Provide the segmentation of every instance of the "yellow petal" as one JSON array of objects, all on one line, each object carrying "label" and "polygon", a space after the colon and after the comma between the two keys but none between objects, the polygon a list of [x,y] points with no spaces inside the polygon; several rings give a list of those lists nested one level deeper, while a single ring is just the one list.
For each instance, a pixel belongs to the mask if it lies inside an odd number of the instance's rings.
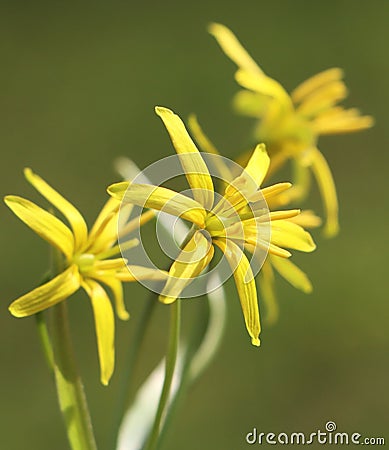
[{"label": "yellow petal", "polygon": [[268,187],[261,189],[258,194],[259,199],[251,198],[249,200],[253,202],[257,200],[261,201],[263,197],[267,202],[270,198],[271,198],[278,195],[286,190],[290,189],[292,186],[292,184],[288,182],[281,182],[283,183],[278,183]]},{"label": "yellow petal", "polygon": [[[290,252],[278,246],[273,243],[269,243],[270,233],[268,227],[268,223],[263,224],[259,223],[255,224],[251,219],[243,222],[244,228],[244,237],[245,247],[249,252],[253,254],[257,253],[260,249],[265,251],[285,258],[289,258],[292,254]],[[235,236],[229,232],[228,237],[237,241],[242,238],[239,235]],[[248,223],[254,223],[254,225],[248,225]]]},{"label": "yellow petal", "polygon": [[332,68],[321,72],[309,78],[305,81],[300,84],[291,94],[293,102],[298,103],[302,101],[310,94],[324,85],[331,82],[341,80],[343,77],[343,73],[342,69],[338,68]]},{"label": "yellow petal", "polygon": [[118,279],[113,276],[96,276],[95,279],[103,283],[109,287],[113,295],[115,303],[115,307],[117,316],[122,320],[129,320],[130,316],[125,306],[123,294],[123,290],[122,283]]},{"label": "yellow petal", "polygon": [[208,29],[211,35],[215,37],[223,52],[240,68],[256,74],[263,74],[263,72],[241,44],[232,31],[222,24],[215,23],[211,23]]},{"label": "yellow petal", "polygon": [[304,165],[298,160],[292,160],[293,174],[293,184],[291,188],[285,192],[281,193],[276,197],[271,199],[269,206],[270,209],[278,208],[278,207],[286,205],[292,202],[303,202],[309,193],[311,184],[311,173],[308,167]]},{"label": "yellow petal", "polygon": [[246,90],[241,90],[234,96],[233,103],[234,109],[239,113],[246,116],[256,118],[261,118],[266,112],[269,102],[269,97],[259,93]]},{"label": "yellow petal", "polygon": [[309,279],[305,273],[288,259],[281,258],[276,256],[271,256],[270,259],[271,263],[280,275],[294,287],[306,293],[312,292],[312,285]]},{"label": "yellow petal", "polygon": [[110,185],[107,192],[115,198],[146,208],[160,210],[173,215],[192,222],[201,227],[204,227],[204,220],[207,213],[201,204],[195,200],[166,188],[142,184],[131,184],[127,181]]},{"label": "yellow petal", "polygon": [[[89,253],[98,254],[101,258],[101,255],[106,255],[105,258],[119,254],[120,252],[117,246],[113,247],[119,236],[118,232],[119,228],[124,229],[122,224],[130,225],[127,221],[133,209],[133,204],[121,204],[115,198],[110,198],[120,205],[120,211],[118,207],[114,207],[112,211],[107,210],[105,218],[100,222],[100,226],[95,228],[95,232],[90,234],[88,238],[88,244],[85,251]],[[138,240],[127,241],[130,246],[125,248],[131,248],[131,246],[138,245]],[[120,248],[123,252],[127,243],[121,243]],[[139,218],[137,225],[139,226],[143,219]]]},{"label": "yellow petal", "polygon": [[115,277],[121,281],[126,282],[140,281],[145,280],[158,281],[162,281],[167,280],[169,274],[165,271],[150,268],[136,265],[128,265],[115,273]]},{"label": "yellow petal", "polygon": [[256,346],[260,345],[259,335],[260,333],[260,323],[258,303],[255,281],[248,259],[238,245],[229,240],[219,240],[215,239],[214,242],[222,251],[225,255],[228,262],[232,270],[240,301],[247,330],[251,338],[252,344]]},{"label": "yellow petal", "polygon": [[338,203],[336,190],[332,174],[327,162],[322,154],[318,149],[313,149],[311,156],[311,168],[315,177],[316,178],[323,202],[326,213],[326,224],[325,222],[324,232],[327,237],[335,236],[339,232],[338,213]]},{"label": "yellow petal", "polygon": [[198,121],[196,116],[194,114],[190,114],[188,121],[188,125],[190,130],[201,150],[205,152],[213,154],[218,155],[220,154],[216,148],[206,135],[203,130]]},{"label": "yellow petal", "polygon": [[265,320],[270,325],[274,324],[278,320],[279,314],[279,308],[278,303],[275,292],[274,273],[271,264],[268,259],[264,263],[261,269],[258,277],[258,281],[259,287],[261,294],[261,299],[264,303],[266,311],[266,315]]},{"label": "yellow petal", "polygon": [[92,253],[99,253],[102,249],[106,249],[113,242],[117,241],[117,221],[119,212],[120,202],[115,198],[111,197],[104,205],[93,225],[89,234],[87,248]]},{"label": "yellow petal", "polygon": [[97,230],[99,230],[102,224],[105,222],[106,218],[109,214],[117,212],[120,206],[120,202],[118,200],[111,197],[105,203],[94,223],[91,229],[90,234],[95,234]]},{"label": "yellow petal", "polygon": [[289,221],[297,224],[303,227],[304,228],[316,228],[322,225],[322,219],[318,216],[311,210],[304,210],[297,216],[290,218]]},{"label": "yellow petal", "polygon": [[335,109],[334,114],[321,114],[314,120],[312,124],[316,133],[324,135],[329,134],[341,134],[364,130],[374,126],[374,118],[371,116],[361,116],[359,112],[356,108],[347,109],[339,108],[332,108],[329,112]]},{"label": "yellow petal", "polygon": [[126,266],[127,260],[122,258],[116,258],[114,259],[110,259],[99,261],[95,261],[93,265],[93,269],[95,269],[98,271],[113,270],[120,269]]},{"label": "yellow petal", "polygon": [[279,105],[286,110],[291,110],[293,106],[292,102],[288,94],[284,89],[280,83],[273,79],[265,75],[257,75],[248,71],[239,69],[235,76],[236,80],[241,86],[245,88],[266,96],[276,99]]},{"label": "yellow petal", "polygon": [[[116,256],[126,251],[139,245],[139,241],[137,238],[133,238],[114,246],[108,246],[108,248],[104,251],[99,252],[96,258],[103,260]],[[94,246],[91,247],[94,248]]]},{"label": "yellow petal", "polygon": [[207,209],[211,209],[214,201],[214,189],[212,180],[207,167],[200,153],[193,142],[186,129],[184,124],[178,115],[174,114],[171,110],[161,107],[156,107],[155,110],[157,114],[162,120],[169,134],[179,158],[189,184],[193,192],[194,199]]},{"label": "yellow petal", "polygon": [[169,273],[169,277],[164,287],[160,296],[160,301],[166,304],[174,302],[181,294],[185,287],[189,285],[207,266],[213,257],[214,249],[210,242],[201,231],[197,231],[183,249],[170,268]]},{"label": "yellow petal", "polygon": [[80,276],[76,265],[72,265],[72,266],[48,282],[42,285],[19,298],[12,303],[9,308],[10,312],[16,317],[23,317],[31,315],[44,310],[66,299],[79,289],[80,285]]},{"label": "yellow petal", "polygon": [[[282,220],[291,218],[297,216],[301,213],[301,210],[297,209],[293,209],[293,210],[272,211],[267,214],[264,214],[261,216],[250,219],[251,221],[266,222],[270,220],[273,221],[278,220]],[[255,208],[254,211],[256,211]]]},{"label": "yellow petal", "polygon": [[[118,219],[118,212],[110,212],[106,217],[104,222],[102,222],[100,227],[95,234],[89,236],[87,244],[83,251],[88,253],[97,254],[102,253],[108,249],[117,241]],[[133,205],[126,204],[125,206],[133,207]]]},{"label": "yellow petal", "polygon": [[270,159],[267,153],[265,144],[258,144],[255,149],[248,162],[244,170],[255,182],[257,189],[261,185],[267,173],[270,163]]},{"label": "yellow petal", "polygon": [[33,173],[31,169],[26,168],[24,172],[26,178],[41,195],[43,196],[65,216],[69,223],[73,231],[75,251],[79,250],[86,242],[88,232],[86,223],[83,217],[77,209],[68,201],[41,178],[37,175]]},{"label": "yellow petal", "polygon": [[122,238],[128,234],[129,234],[143,225],[147,223],[151,220],[155,218],[155,211],[151,210],[149,210],[140,215],[140,216],[136,217],[128,222],[118,226],[118,238]]},{"label": "yellow petal", "polygon": [[53,215],[26,199],[16,196],[10,196],[5,197],[5,202],[10,209],[28,226],[41,237],[58,249],[69,259],[70,259],[73,254],[74,248],[74,240],[73,235],[69,228]]},{"label": "yellow petal", "polygon": [[271,243],[270,244],[266,241],[264,240],[258,239],[255,241],[249,242],[245,241],[245,249],[252,254],[254,254],[258,251],[258,247],[259,247],[268,252],[274,255],[279,256],[285,258],[289,258],[292,254],[288,251]]},{"label": "yellow petal", "polygon": [[308,96],[300,105],[297,109],[298,114],[307,117],[313,117],[330,108],[337,103],[342,100],[347,96],[347,89],[345,85],[342,81],[334,81],[322,87]]},{"label": "yellow petal", "polygon": [[[206,135],[200,125],[195,115],[191,115],[189,118],[188,123],[190,129],[197,143],[202,151],[213,154],[219,156],[219,152],[213,144]],[[218,175],[222,180],[227,182],[232,180],[233,178],[232,174],[227,164],[224,163],[223,158],[215,158],[210,160],[215,166],[215,168],[218,173]]]},{"label": "yellow petal", "polygon": [[114,320],[114,316],[111,304],[105,290],[95,280],[87,279],[81,284],[90,298],[94,315],[95,326],[100,366],[100,373],[101,383],[107,386],[114,370],[115,359],[114,340],[115,327]]},{"label": "yellow petal", "polygon": [[270,159],[266,151],[266,148],[264,144],[258,144],[251,156],[243,172],[229,184],[225,190],[225,197],[231,204],[231,206],[238,208],[239,202],[247,203],[252,197],[260,186],[267,172],[270,163]]},{"label": "yellow petal", "polygon": [[271,222],[271,242],[277,246],[290,248],[306,252],[312,252],[316,247],[310,234],[307,232],[300,226],[287,220],[276,220]]}]

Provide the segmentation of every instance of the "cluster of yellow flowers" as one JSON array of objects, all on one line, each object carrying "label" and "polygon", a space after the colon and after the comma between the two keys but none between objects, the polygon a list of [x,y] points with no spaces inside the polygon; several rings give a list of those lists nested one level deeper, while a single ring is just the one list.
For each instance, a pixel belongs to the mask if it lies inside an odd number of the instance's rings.
[{"label": "cluster of yellow flowers", "polygon": [[[118,318],[125,320],[130,317],[124,304],[122,283],[145,279],[166,281],[159,298],[165,305],[176,301],[188,285],[210,265],[217,247],[224,254],[235,280],[247,330],[253,344],[259,346],[260,322],[255,276],[246,253],[255,255],[259,248],[269,253],[257,277],[263,299],[267,306],[269,322],[278,316],[274,288],[274,270],[295,287],[308,293],[313,289],[307,275],[290,261],[291,254],[288,249],[310,252],[316,248],[311,236],[305,229],[320,226],[321,220],[310,210],[302,212],[298,209],[279,209],[302,200],[309,191],[310,170],[316,178],[326,210],[325,233],[330,237],[338,232],[338,208],[336,192],[330,170],[317,145],[319,135],[352,132],[373,126],[372,117],[360,115],[357,109],[345,109],[337,104],[346,97],[346,88],[342,80],[342,71],[336,68],[327,70],[303,82],[289,95],[277,81],[267,76],[245,50],[231,31],[222,25],[212,24],[209,29],[226,55],[238,65],[236,80],[243,88],[234,98],[234,106],[239,113],[259,119],[252,135],[256,142],[252,149],[236,160],[247,162],[242,173],[229,177],[220,194],[216,195],[213,179],[202,153],[218,153],[193,116],[189,121],[189,128],[201,151],[197,147],[180,118],[167,108],[157,107],[156,112],[167,129],[194,198],[161,186],[124,181],[108,186],[109,198],[89,232],[82,215],[73,205],[30,169],[25,169],[25,176],[31,185],[67,219],[67,225],[52,213],[23,198],[9,195],[5,199],[6,204],[23,222],[61,253],[62,257],[51,280],[14,301],[9,308],[14,316],[21,317],[33,315],[65,300],[82,286],[90,299],[94,315],[102,383],[107,385],[114,369],[114,317],[112,307],[104,286],[111,290]],[[122,249],[138,245],[136,238],[123,242],[124,233],[129,234],[137,226],[155,217],[154,210],[167,212],[190,223],[192,227],[180,253],[167,272],[134,265],[121,256]],[[131,210],[134,204],[149,210],[118,235],[117,224],[120,208]],[[293,184],[280,180],[266,187],[262,187],[290,159],[294,166]],[[229,169],[221,163],[217,166],[222,178]],[[270,210],[264,211],[262,207],[264,200]],[[270,229],[270,237],[266,238],[266,229]]]}]

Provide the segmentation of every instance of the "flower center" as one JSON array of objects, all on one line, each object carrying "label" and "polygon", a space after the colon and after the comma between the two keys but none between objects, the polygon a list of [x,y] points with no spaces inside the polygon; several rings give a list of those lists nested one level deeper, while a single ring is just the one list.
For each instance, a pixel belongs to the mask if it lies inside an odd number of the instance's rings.
[{"label": "flower center", "polygon": [[95,255],[85,253],[87,254],[83,254],[76,256],[75,255],[74,262],[78,267],[81,274],[84,274],[91,270],[95,262]]}]

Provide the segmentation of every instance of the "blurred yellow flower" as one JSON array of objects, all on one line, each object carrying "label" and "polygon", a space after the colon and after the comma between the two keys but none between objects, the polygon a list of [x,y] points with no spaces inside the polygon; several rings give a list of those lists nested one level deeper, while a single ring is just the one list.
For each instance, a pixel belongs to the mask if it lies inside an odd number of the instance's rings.
[{"label": "blurred yellow flower", "polygon": [[[124,320],[130,318],[124,304],[122,282],[130,282],[143,277],[149,279],[166,279],[165,273],[137,266],[130,266],[131,272],[126,266],[127,261],[122,258],[107,259],[120,254],[119,246],[115,245],[117,240],[117,221],[119,209],[119,202],[111,198],[106,202],[89,233],[83,217],[77,209],[41,178],[29,169],[25,169],[25,177],[37,191],[62,213],[69,223],[70,228],[53,214],[26,199],[11,195],[5,197],[5,203],[20,219],[41,237],[62,253],[64,257],[57,274],[53,279],[15,300],[8,309],[16,317],[23,317],[32,315],[48,308],[66,299],[81,287],[86,291],[91,301],[94,316],[101,375],[101,382],[107,385],[114,369],[114,317],[112,307],[107,294],[101,283],[109,287],[114,297],[117,315]],[[132,239],[123,245],[129,248],[137,244],[137,240]],[[145,220],[151,218],[150,214],[146,213]],[[128,226],[126,232],[131,231]],[[133,278],[136,272],[137,278]]]},{"label": "blurred yellow flower", "polygon": [[339,67],[326,70],[310,78],[302,83],[289,95],[280,83],[266,75],[246,51],[232,32],[223,25],[214,23],[209,26],[210,33],[214,36],[225,54],[237,65],[236,80],[244,89],[237,94],[234,100],[235,107],[241,114],[260,119],[255,130],[255,139],[266,144],[272,161],[272,165],[269,172],[273,173],[289,159],[295,160],[299,179],[305,180],[294,191],[295,198],[301,199],[306,193],[308,186],[309,169],[313,172],[318,184],[323,200],[327,218],[324,231],[329,237],[338,233],[338,206],[336,190],[330,169],[324,157],[317,147],[317,143],[319,135],[347,133],[362,130],[373,126],[373,118],[369,116],[361,116],[357,108],[346,109],[338,105],[347,95],[347,88],[342,80],[343,72]]},{"label": "blurred yellow flower", "polygon": [[[254,345],[259,346],[260,322],[256,286],[250,263],[243,250],[253,254],[259,249],[287,259],[291,254],[284,247],[310,252],[316,248],[310,235],[302,227],[287,220],[298,215],[300,211],[296,210],[270,212],[264,211],[263,202],[290,188],[290,183],[280,183],[264,189],[259,189],[269,167],[270,160],[263,145],[257,145],[244,171],[238,176],[227,184],[223,196],[217,201],[212,178],[205,162],[189,135],[181,119],[167,108],[157,107],[156,111],[166,127],[179,158],[192,192],[194,199],[164,187],[124,182],[112,185],[107,189],[111,196],[125,203],[131,203],[144,207],[163,211],[189,221],[194,225],[179,255],[170,268],[169,277],[159,299],[164,303],[171,303],[179,297],[185,287],[207,267],[214,255],[214,246],[219,247],[225,256],[232,270],[239,296],[247,330]],[[268,232],[271,227],[271,239]]]}]

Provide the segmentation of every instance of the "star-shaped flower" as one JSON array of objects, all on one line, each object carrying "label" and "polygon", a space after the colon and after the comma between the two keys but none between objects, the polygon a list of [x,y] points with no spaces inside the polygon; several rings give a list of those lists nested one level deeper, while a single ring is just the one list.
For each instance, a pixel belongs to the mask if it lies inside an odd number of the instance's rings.
[{"label": "star-shaped flower", "polygon": [[[274,323],[278,318],[278,312],[279,310],[275,286],[275,276],[274,272],[276,272],[295,288],[305,293],[312,293],[312,285],[307,275],[295,264],[291,260],[291,258],[287,258],[273,254],[269,254],[263,264],[257,278],[262,300],[266,310],[265,320],[270,324]],[[191,115],[188,122],[189,128],[199,147],[204,152],[219,155],[219,151],[203,130],[195,116]],[[300,214],[285,220],[301,226],[306,229],[315,228],[321,225],[321,219],[310,210],[305,210]],[[295,197],[293,190],[294,186],[289,189],[267,198],[268,209],[272,210],[287,206]],[[233,176],[228,165],[224,163],[224,159],[221,158],[217,160],[216,170],[219,177],[223,179],[231,179]],[[276,222],[274,227],[274,231],[276,228]]]},{"label": "star-shaped flower", "polygon": [[244,89],[237,94],[234,100],[235,107],[240,114],[259,119],[255,131],[255,140],[265,143],[272,160],[270,172],[274,172],[289,159],[294,159],[298,179],[293,192],[296,199],[300,199],[307,194],[309,171],[311,170],[317,181],[325,207],[327,218],[324,231],[329,236],[338,233],[338,206],[336,190],[331,171],[325,158],[316,146],[320,135],[348,133],[362,130],[371,127],[374,122],[372,116],[361,116],[357,108],[346,109],[338,104],[347,96],[347,88],[343,81],[343,71],[338,68],[328,69],[304,81],[289,95],[279,82],[266,75],[244,48],[233,33],[222,24],[210,24],[209,31],[215,38],[226,55],[237,64],[236,80]]},{"label": "star-shaped flower", "polygon": [[[45,197],[69,222],[70,228],[52,213],[21,197],[10,195],[5,197],[5,203],[21,220],[62,254],[63,258],[59,272],[54,278],[17,299],[9,307],[10,312],[17,317],[29,316],[44,310],[68,298],[82,286],[90,298],[94,315],[101,375],[101,382],[107,385],[114,369],[114,316],[109,298],[102,284],[110,288],[114,297],[117,315],[125,321],[129,316],[124,304],[122,282],[131,282],[141,278],[161,280],[166,278],[166,273],[137,266],[126,266],[127,261],[120,257],[120,250],[117,241],[117,221],[119,209],[119,202],[112,198],[107,201],[89,232],[83,217],[77,209],[41,178],[29,169],[25,169],[25,177],[39,193]],[[127,248],[138,244],[135,239],[127,241]],[[124,231],[129,233],[131,225]],[[148,212],[146,218],[152,217]]]},{"label": "star-shaped flower", "polygon": [[263,145],[257,145],[246,167],[239,176],[228,182],[221,199],[217,200],[213,182],[206,163],[190,137],[181,119],[167,108],[157,107],[156,112],[162,120],[169,133],[193,194],[192,198],[164,187],[126,182],[117,183],[108,188],[108,192],[124,205],[128,203],[165,212],[181,218],[192,223],[192,231],[176,260],[171,265],[168,279],[160,297],[162,303],[173,303],[182,292],[209,264],[214,257],[215,247],[219,248],[225,256],[232,270],[239,296],[247,330],[254,345],[259,345],[260,322],[256,286],[252,269],[244,251],[254,254],[259,250],[286,258],[291,255],[284,247],[310,252],[316,248],[311,237],[302,227],[286,220],[299,214],[299,210],[269,212],[264,206],[264,201],[279,194],[290,187],[290,183],[280,183],[263,189],[259,189],[271,162]]}]

